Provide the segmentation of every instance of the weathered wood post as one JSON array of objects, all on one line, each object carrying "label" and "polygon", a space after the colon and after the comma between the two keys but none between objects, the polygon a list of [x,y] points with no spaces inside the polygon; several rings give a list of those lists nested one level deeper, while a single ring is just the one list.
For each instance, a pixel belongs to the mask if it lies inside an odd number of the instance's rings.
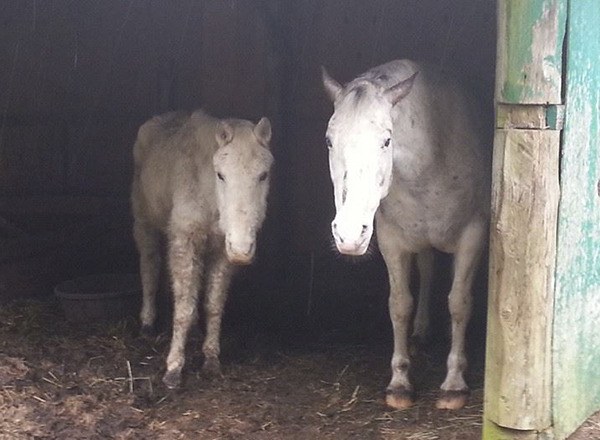
[{"label": "weathered wood post", "polygon": [[489,297],[485,392],[484,439],[536,439],[552,426],[552,366],[551,347],[559,185],[559,152],[562,117],[562,50],[566,19],[566,0],[498,0],[498,11],[496,102],[496,127],[494,147],[490,249]]}]

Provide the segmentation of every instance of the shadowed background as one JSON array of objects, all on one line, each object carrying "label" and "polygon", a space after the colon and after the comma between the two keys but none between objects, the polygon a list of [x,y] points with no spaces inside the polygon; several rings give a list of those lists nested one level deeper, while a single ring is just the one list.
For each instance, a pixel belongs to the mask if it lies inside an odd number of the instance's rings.
[{"label": "shadowed background", "polygon": [[[332,109],[321,86],[319,66],[324,64],[338,81],[344,82],[376,64],[403,57],[429,61],[457,74],[479,99],[491,121],[495,54],[495,2],[484,0],[374,0],[298,0],[116,1],[11,1],[0,3],[0,238],[0,299],[49,294],[55,283],[74,276],[107,271],[137,271],[137,255],[132,241],[128,199],[132,168],[131,148],[139,125],[153,115],[173,109],[204,108],[214,115],[258,119],[265,114],[273,121],[275,137],[273,148],[276,160],[268,218],[263,230],[256,264],[242,272],[234,284],[225,321],[230,323],[247,320],[271,328],[309,329],[316,334],[337,332],[354,341],[366,334],[389,332],[387,313],[387,274],[376,249],[368,261],[350,262],[332,252],[329,224],[333,215],[333,201],[323,134]],[[449,283],[449,258],[439,254],[440,269],[436,281],[435,319],[445,327],[444,295]],[[483,334],[484,301],[480,301],[474,325]],[[485,273],[477,284],[478,293],[485,293]]]}]

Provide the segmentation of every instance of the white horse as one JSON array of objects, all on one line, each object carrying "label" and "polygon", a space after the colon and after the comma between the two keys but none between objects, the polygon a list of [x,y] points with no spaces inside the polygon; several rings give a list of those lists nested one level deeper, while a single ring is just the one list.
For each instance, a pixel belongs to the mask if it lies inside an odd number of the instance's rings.
[{"label": "white horse", "polygon": [[433,267],[432,247],[454,255],[454,277],[448,299],[452,325],[452,345],[447,361],[447,375],[442,385],[437,408],[456,409],[467,403],[468,387],[463,376],[467,363],[465,352],[465,334],[471,311],[473,279],[487,238],[489,210],[489,160],[481,138],[481,124],[476,111],[456,83],[434,68],[408,60],[396,60],[372,69],[343,86],[323,71],[323,82],[327,93],[334,104],[334,112],[329,121],[326,137],[331,177],[334,187],[336,215],[332,223],[332,231],[339,253],[361,256],[367,249],[373,232],[374,217],[377,230],[378,244],[388,269],[390,288],[389,306],[394,336],[394,351],[391,363],[392,377],[386,392],[386,404],[401,410],[413,405],[413,391],[409,378],[408,332],[413,308],[413,299],[409,290],[410,267],[415,253],[420,274],[419,300],[413,330],[414,337],[424,337],[428,330],[428,306]]},{"label": "white horse", "polygon": [[269,149],[271,126],[268,118],[263,118],[255,125],[249,121],[233,119],[218,120],[199,110],[191,114],[171,113],[153,118],[140,127],[134,149],[134,175],[131,198],[134,221],[134,236],[139,251],[144,303],[141,312],[142,333],[152,333],[156,318],[156,300],[161,262],[160,247],[161,235],[166,236],[168,244],[168,262],[174,298],[173,333],[163,382],[170,388],[178,387],[185,358],[185,345],[189,329],[195,319],[201,280],[206,280],[205,298],[206,332],[203,348],[205,372],[220,371],[219,344],[222,313],[234,265],[250,264],[255,254],[257,234],[265,218],[269,185],[269,172],[274,159]]}]

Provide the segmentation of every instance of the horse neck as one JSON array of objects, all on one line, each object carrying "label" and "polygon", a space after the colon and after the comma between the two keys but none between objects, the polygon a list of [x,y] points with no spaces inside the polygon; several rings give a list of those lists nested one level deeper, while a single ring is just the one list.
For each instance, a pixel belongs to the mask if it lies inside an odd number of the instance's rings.
[{"label": "horse neck", "polygon": [[442,160],[442,156],[443,152],[434,147],[435,143],[428,142],[422,139],[402,139],[394,144],[393,161],[393,174],[395,179],[408,181],[422,179],[432,173],[436,173]]}]

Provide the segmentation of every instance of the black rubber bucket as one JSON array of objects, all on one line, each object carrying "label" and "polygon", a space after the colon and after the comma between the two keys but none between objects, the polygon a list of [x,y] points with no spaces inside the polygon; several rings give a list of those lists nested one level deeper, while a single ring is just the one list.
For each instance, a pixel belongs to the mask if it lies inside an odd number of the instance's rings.
[{"label": "black rubber bucket", "polygon": [[117,321],[132,316],[137,316],[141,302],[141,294],[142,290],[139,276],[135,274],[98,274],[78,278],[60,283],[54,290],[68,321],[76,323],[87,323]]}]

